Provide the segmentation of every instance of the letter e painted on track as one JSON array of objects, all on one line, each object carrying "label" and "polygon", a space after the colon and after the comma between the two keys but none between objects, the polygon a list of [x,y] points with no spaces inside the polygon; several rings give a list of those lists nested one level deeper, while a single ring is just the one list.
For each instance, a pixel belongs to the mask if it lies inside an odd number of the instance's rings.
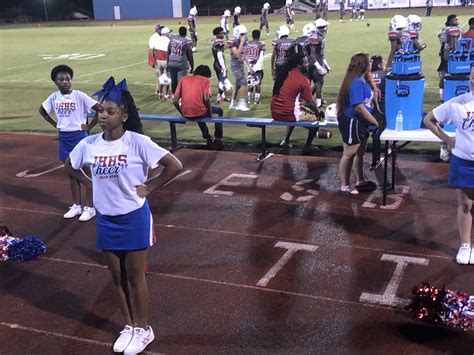
[{"label": "letter e painted on track", "polygon": [[216,184],[204,191],[205,194],[217,195],[228,196],[233,196],[235,192],[226,190],[219,190],[220,187],[237,187],[242,185],[242,179],[255,179],[259,176],[256,175],[248,174],[233,173],[228,176]]},{"label": "letter e painted on track", "polygon": [[406,299],[395,296],[402,279],[403,274],[409,264],[421,265],[426,266],[429,264],[429,260],[425,258],[420,258],[397,255],[383,254],[381,258],[382,261],[389,261],[397,264],[393,274],[383,294],[363,293],[360,297],[360,301],[366,303],[377,304],[395,307],[402,307],[408,305],[410,301]]},{"label": "letter e painted on track", "polygon": [[262,278],[258,281],[257,286],[265,287],[269,282],[284,266],[297,251],[302,250],[313,252],[317,250],[318,246],[303,244],[287,242],[277,242],[274,247],[283,248],[287,250],[283,255]]}]

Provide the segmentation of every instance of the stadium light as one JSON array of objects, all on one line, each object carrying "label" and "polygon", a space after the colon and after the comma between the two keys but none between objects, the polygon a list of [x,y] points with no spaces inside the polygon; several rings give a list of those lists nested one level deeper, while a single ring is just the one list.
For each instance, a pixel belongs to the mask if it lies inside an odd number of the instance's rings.
[{"label": "stadium light", "polygon": [[45,16],[46,22],[48,22],[48,15],[47,11],[46,0],[43,0],[43,4]]}]

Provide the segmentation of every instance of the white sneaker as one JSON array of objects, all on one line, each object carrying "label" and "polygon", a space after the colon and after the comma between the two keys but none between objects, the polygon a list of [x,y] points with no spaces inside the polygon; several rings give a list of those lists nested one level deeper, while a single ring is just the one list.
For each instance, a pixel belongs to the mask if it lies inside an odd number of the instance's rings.
[{"label": "white sneaker", "polygon": [[440,159],[443,161],[447,162],[449,161],[451,156],[451,152],[450,152],[447,144],[441,144],[440,147]]},{"label": "white sneaker", "polygon": [[120,332],[120,335],[115,342],[113,346],[113,351],[116,352],[120,353],[124,351],[128,345],[129,345],[133,335],[133,327],[129,326],[130,325],[125,325],[124,329]]},{"label": "white sneaker", "polygon": [[81,215],[82,211],[82,206],[80,205],[73,204],[70,208],[69,206],[69,211],[65,214],[62,216],[66,219],[74,218],[75,216],[80,215]]},{"label": "white sneaker", "polygon": [[234,104],[230,104],[229,106],[229,110],[237,109],[237,106]]},{"label": "white sneaker", "polygon": [[471,255],[471,248],[470,244],[464,243],[460,245],[460,247],[456,257],[456,260],[458,264],[462,264],[464,265],[469,264]]},{"label": "white sneaker", "polygon": [[244,111],[248,111],[251,109],[246,105],[248,104],[242,104],[238,105],[235,109],[237,110]]},{"label": "white sneaker", "polygon": [[130,342],[124,351],[124,354],[137,354],[143,352],[146,347],[149,344],[155,339],[154,334],[150,325],[146,329],[135,327],[133,330],[133,336]]},{"label": "white sneaker", "polygon": [[474,245],[471,250],[470,260],[469,262],[470,264],[474,264]]},{"label": "white sneaker", "polygon": [[86,206],[84,206],[83,211],[80,217],[79,216],[79,221],[88,221],[94,217],[96,216],[96,212],[95,208]]}]

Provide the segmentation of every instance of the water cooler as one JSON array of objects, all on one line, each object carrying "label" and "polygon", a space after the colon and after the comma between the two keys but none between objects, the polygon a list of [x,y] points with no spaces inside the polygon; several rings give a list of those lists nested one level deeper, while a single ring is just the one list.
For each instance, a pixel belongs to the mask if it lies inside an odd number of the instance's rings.
[{"label": "water cooler", "polygon": [[386,76],[385,97],[385,112],[387,128],[391,129],[395,129],[396,123],[396,116],[400,110],[403,115],[403,130],[413,130],[421,127],[424,87],[425,78],[421,75],[422,64],[419,52],[413,49],[413,40],[404,41],[401,49],[395,54],[390,73]]},{"label": "water cooler", "polygon": [[[471,62],[474,62],[474,51],[471,46],[472,40],[462,38],[458,41],[456,50],[449,54],[448,69],[448,74],[445,75],[444,82],[444,89],[443,100],[446,102],[452,98],[466,93],[470,91],[470,84],[469,79]],[[454,132],[455,130],[455,125],[445,125],[443,130]]]}]

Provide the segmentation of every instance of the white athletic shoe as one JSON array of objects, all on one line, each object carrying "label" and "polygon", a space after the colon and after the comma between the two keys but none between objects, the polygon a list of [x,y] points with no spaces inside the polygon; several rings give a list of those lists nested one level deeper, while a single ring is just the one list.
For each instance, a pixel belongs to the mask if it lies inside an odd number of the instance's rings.
[{"label": "white athletic shoe", "polygon": [[78,215],[81,215],[82,213],[82,206],[80,205],[73,204],[73,205],[69,207],[69,211],[65,214],[62,216],[66,219],[70,219],[73,218]]},{"label": "white athletic shoe", "polygon": [[469,264],[471,255],[471,248],[470,244],[464,243],[460,245],[460,247],[456,257],[456,260],[458,264],[462,264],[464,265]]},{"label": "white athletic shoe", "polygon": [[88,221],[94,217],[96,216],[96,211],[94,207],[92,207],[84,206],[83,211],[80,217],[79,216],[79,221]]},{"label": "white athletic shoe", "polygon": [[154,334],[150,325],[146,329],[135,327],[133,330],[133,335],[131,340],[127,347],[125,348],[124,353],[125,355],[130,354],[137,354],[143,352],[147,345],[148,345],[155,339]]},{"label": "white athletic shoe", "polygon": [[115,352],[122,353],[130,343],[131,340],[133,335],[133,327],[129,326],[130,325],[125,325],[124,329],[120,332],[120,335],[115,342],[113,346],[113,351]]},{"label": "white athletic shoe", "polygon": [[229,106],[229,110],[231,110],[238,109],[236,105],[234,104],[230,104]]},{"label": "white athletic shoe", "polygon": [[248,104],[241,104],[237,106],[236,109],[242,111],[248,111],[251,109],[246,105]]}]

